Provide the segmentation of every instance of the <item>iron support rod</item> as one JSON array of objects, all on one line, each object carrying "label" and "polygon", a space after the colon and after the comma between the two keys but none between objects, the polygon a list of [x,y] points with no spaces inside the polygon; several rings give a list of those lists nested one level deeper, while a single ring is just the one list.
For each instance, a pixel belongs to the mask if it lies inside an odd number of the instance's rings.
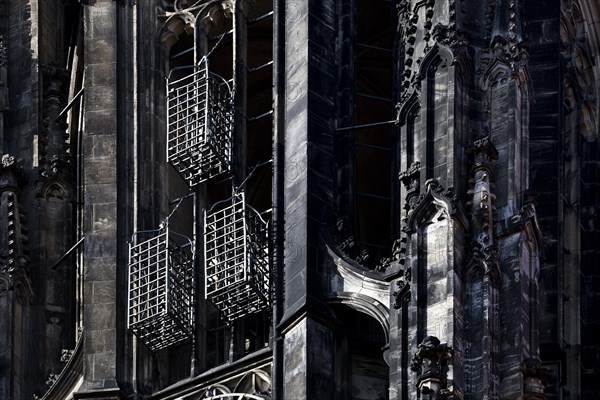
[{"label": "iron support rod", "polygon": [[271,11],[267,13],[250,20],[247,20],[247,23],[250,24],[258,22],[263,20],[273,15],[273,11]]},{"label": "iron support rod", "polygon": [[352,130],[356,130],[366,128],[382,126],[394,124],[398,123],[397,122],[397,120],[389,120],[391,121],[386,121],[373,123],[358,125],[356,125],[348,127],[344,127],[335,129],[335,132],[347,131]]},{"label": "iron support rod", "polygon": [[254,117],[247,117],[247,119],[249,122],[253,122],[264,117],[268,116],[273,114],[273,110],[272,109],[264,113]]},{"label": "iron support rod", "polygon": [[262,69],[267,67],[273,65],[273,61],[270,61],[266,63],[258,66],[256,67],[250,68],[246,67],[248,72],[255,72]]},{"label": "iron support rod", "polygon": [[361,47],[372,49],[384,52],[388,52],[390,53],[393,51],[390,49],[377,46],[370,45],[362,43],[357,43],[358,46]]},{"label": "iron support rod", "polygon": [[190,197],[195,196],[195,192],[191,192],[187,194],[180,197],[176,198],[169,202],[169,205],[173,205]]},{"label": "iron support rod", "polygon": [[232,29],[220,35],[213,36],[208,38],[209,41],[219,40],[225,36],[229,35],[229,34],[233,33],[233,29]]},{"label": "iron support rod", "polygon": [[358,195],[370,198],[382,200],[390,200],[390,197],[386,196],[382,196],[370,193],[364,192],[358,192],[357,190],[356,195]]},{"label": "iron support rod", "polygon": [[392,100],[392,99],[384,97],[366,94],[364,93],[359,93],[361,92],[357,93],[356,92],[356,96],[373,100],[381,101],[386,102],[391,102]]},{"label": "iron support rod", "polygon": [[83,237],[75,244],[52,266],[52,269],[56,269],[75,249],[84,241],[85,237]]},{"label": "iron support rod", "polygon": [[85,88],[83,88],[79,90],[79,91],[73,98],[65,107],[59,114],[55,119],[56,122],[59,118],[60,118],[67,112],[69,111],[74,103],[83,93]]},{"label": "iron support rod", "polygon": [[194,51],[194,49],[192,46],[191,48],[184,50],[170,57],[170,60],[173,60],[178,58],[184,55]]}]

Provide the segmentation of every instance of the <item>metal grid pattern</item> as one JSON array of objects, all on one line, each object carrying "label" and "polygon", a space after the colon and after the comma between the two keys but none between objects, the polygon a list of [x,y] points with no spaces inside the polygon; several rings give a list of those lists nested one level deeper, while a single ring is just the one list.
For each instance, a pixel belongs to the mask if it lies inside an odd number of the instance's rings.
[{"label": "metal grid pattern", "polygon": [[194,72],[186,77],[167,82],[168,104],[167,151],[167,161],[173,165],[191,187],[206,180],[229,171],[231,162],[233,119],[233,109],[231,91],[227,82],[221,77],[210,72],[208,68],[208,61],[205,56],[198,65],[194,68]]},{"label": "metal grid pattern", "polygon": [[145,344],[153,351],[161,349],[185,340],[191,337],[193,328],[194,274],[193,243],[188,239],[169,230],[167,226],[155,236],[135,244],[130,244],[129,253],[129,288],[128,311],[128,328]]},{"label": "metal grid pattern", "polygon": [[204,220],[205,258],[205,295],[221,312],[225,321],[232,321],[245,315],[259,311],[269,306],[270,300],[269,258],[267,225],[258,212],[245,204],[243,192],[226,201],[218,203],[210,210],[205,212]]}]

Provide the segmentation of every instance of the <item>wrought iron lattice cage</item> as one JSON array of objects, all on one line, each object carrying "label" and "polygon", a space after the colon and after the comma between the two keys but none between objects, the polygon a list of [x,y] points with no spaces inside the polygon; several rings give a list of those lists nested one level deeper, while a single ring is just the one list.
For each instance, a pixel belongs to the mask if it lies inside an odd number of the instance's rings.
[{"label": "wrought iron lattice cage", "polygon": [[168,80],[167,85],[168,100],[167,109],[168,116],[167,137],[167,161],[172,164],[187,182],[192,186],[229,171],[231,162],[233,121],[233,106],[231,90],[227,81],[223,78],[209,71],[208,60],[205,56],[191,74],[179,79]]},{"label": "wrought iron lattice cage", "polygon": [[258,212],[245,203],[243,193],[238,193],[231,198],[218,203],[205,213],[204,218],[205,223],[204,228],[205,252],[204,256],[205,270],[205,295],[220,311],[224,320],[230,322],[245,315],[257,312],[268,307],[270,303],[270,277],[268,235],[267,224]]},{"label": "wrought iron lattice cage", "polygon": [[[195,293],[194,284],[194,241],[169,229],[167,222],[159,231],[136,233],[129,247],[128,318],[128,328],[145,344],[153,351],[161,349],[190,338],[193,333],[193,309]],[[144,235],[149,238],[140,241]]]}]

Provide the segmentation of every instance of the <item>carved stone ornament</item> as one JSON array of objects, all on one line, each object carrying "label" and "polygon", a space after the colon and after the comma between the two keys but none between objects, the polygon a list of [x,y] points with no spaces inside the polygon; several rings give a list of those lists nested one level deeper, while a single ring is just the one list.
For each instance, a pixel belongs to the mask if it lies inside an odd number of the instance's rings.
[{"label": "carved stone ornament", "polygon": [[[513,0],[507,3],[492,2],[486,17],[488,24],[486,25],[488,46],[482,59],[482,64],[492,66],[496,63],[503,63],[509,66],[514,75],[527,64],[528,52],[523,42],[523,38],[525,35],[526,24],[523,17],[523,1]],[[499,8],[508,6],[508,10],[502,10]]]},{"label": "carved stone ornament", "polygon": [[61,352],[61,357],[60,359],[61,363],[68,363],[72,357],[74,353],[74,350],[62,349]]},{"label": "carved stone ornament", "polygon": [[433,29],[432,32],[433,37],[436,42],[448,47],[452,48],[456,48],[460,44],[457,38],[456,30],[451,26],[447,26],[440,24],[436,24]]},{"label": "carved stone ornament", "polygon": [[66,100],[68,96],[69,80],[70,75],[65,69],[53,64],[44,64],[39,66],[43,74],[43,100],[41,133],[39,136],[38,153],[39,175],[36,180],[41,181],[53,180],[58,177],[66,181],[71,174],[69,137],[67,131],[66,114],[60,115],[66,105]]},{"label": "carved stone ornament", "polygon": [[416,161],[411,164],[409,168],[405,171],[400,172],[399,177],[406,190],[405,203],[404,208],[406,217],[415,207],[419,200],[420,182],[420,161]]},{"label": "carved stone ornament", "polygon": [[482,163],[490,163],[498,159],[499,154],[497,150],[491,141],[490,137],[484,137],[473,142],[473,145],[467,150],[467,154],[472,160],[475,165]]},{"label": "carved stone ornament", "polygon": [[15,157],[9,154],[4,154],[1,159],[0,164],[0,191],[8,189],[17,189],[25,184],[27,180],[24,171],[22,167],[15,158]]},{"label": "carved stone ornament", "polygon": [[417,374],[417,389],[421,395],[428,395],[428,399],[434,400],[441,399],[447,399],[451,397],[452,393],[447,387],[448,363],[452,358],[453,354],[453,349],[446,344],[441,344],[439,339],[434,336],[429,336],[423,339],[411,361],[411,370]]},{"label": "carved stone ornament", "polygon": [[[446,215],[452,217],[457,216],[457,197],[452,188],[445,188],[439,184],[437,180],[431,178],[425,182],[426,188],[426,192],[407,200],[405,208],[407,211],[403,221],[402,231],[408,233],[413,232],[421,221],[421,219],[426,217],[426,213],[432,203],[437,207],[443,208]],[[461,215],[458,216],[463,220]]]},{"label": "carved stone ornament", "polygon": [[486,273],[491,273],[495,279],[500,276],[497,258],[498,251],[494,241],[494,201],[496,197],[492,190],[493,186],[491,179],[493,172],[493,161],[498,159],[498,152],[488,137],[475,141],[471,147],[466,151],[473,165],[471,172],[472,177],[471,182],[473,186],[468,192],[470,199],[469,203],[471,208],[472,258],[475,263],[482,266]]},{"label": "carved stone ornament", "polygon": [[404,305],[410,302],[411,298],[411,287],[412,271],[411,267],[407,267],[401,271],[401,277],[396,282],[397,287],[398,285],[398,290],[393,293],[394,297],[394,303],[393,305],[395,309],[400,309]]},{"label": "carved stone ornament", "polygon": [[552,377],[551,371],[543,367],[542,369],[540,360],[535,358],[529,358],[522,363],[521,369],[523,378],[524,391],[524,400],[545,400],[546,398],[544,391],[545,386],[549,383]]},{"label": "carved stone ornament", "polygon": [[407,170],[399,173],[399,178],[406,188],[407,191],[413,191],[414,189],[418,189],[418,182],[420,170],[420,161],[416,161],[411,164]]},{"label": "carved stone ornament", "polygon": [[50,373],[48,377],[45,383],[46,383],[47,387],[51,387],[57,382],[58,378],[58,374],[54,374]]}]

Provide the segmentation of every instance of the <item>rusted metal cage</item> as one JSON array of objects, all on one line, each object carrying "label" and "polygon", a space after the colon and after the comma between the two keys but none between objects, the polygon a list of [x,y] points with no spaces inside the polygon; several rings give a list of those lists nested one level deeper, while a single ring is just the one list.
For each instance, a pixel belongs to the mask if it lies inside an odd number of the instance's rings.
[{"label": "rusted metal cage", "polygon": [[233,106],[231,90],[227,81],[223,78],[209,71],[208,60],[205,56],[196,67],[195,65],[192,73],[182,78],[167,81],[168,102],[167,107],[168,118],[167,135],[167,160],[180,174],[187,182],[190,187],[216,176],[229,172],[231,163],[233,120]]},{"label": "rusted metal cage", "polygon": [[193,333],[193,309],[195,293],[194,278],[194,241],[169,229],[167,222],[160,230],[135,233],[129,246],[128,319],[128,328],[147,346],[153,351],[161,349],[190,338]]},{"label": "rusted metal cage", "polygon": [[258,212],[245,203],[243,192],[214,205],[204,216],[204,229],[205,251],[204,255],[205,271],[205,295],[220,311],[224,320],[230,322],[245,315],[257,312],[268,307],[270,303],[270,276],[268,234],[267,224]]}]

